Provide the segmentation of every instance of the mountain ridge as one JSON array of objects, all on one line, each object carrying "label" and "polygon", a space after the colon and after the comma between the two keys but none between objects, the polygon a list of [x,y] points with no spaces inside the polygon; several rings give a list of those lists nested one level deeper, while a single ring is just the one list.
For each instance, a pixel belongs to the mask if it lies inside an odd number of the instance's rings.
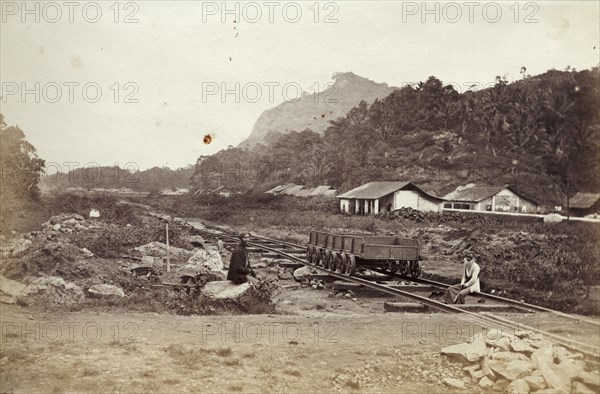
[{"label": "mountain ridge", "polygon": [[287,133],[291,131],[301,131],[309,129],[322,135],[332,120],[345,116],[349,110],[363,100],[370,104],[376,100],[387,96],[398,88],[390,86],[386,83],[378,83],[350,72],[339,72],[332,75],[333,83],[321,92],[310,94],[305,94],[296,101],[285,101],[274,107],[264,111],[256,121],[250,134],[238,147],[243,148],[251,148],[260,143],[269,143],[269,133]]}]

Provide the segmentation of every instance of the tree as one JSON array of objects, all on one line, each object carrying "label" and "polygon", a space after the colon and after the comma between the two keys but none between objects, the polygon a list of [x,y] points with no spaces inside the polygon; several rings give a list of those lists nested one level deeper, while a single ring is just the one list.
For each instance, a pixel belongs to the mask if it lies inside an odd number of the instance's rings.
[{"label": "tree", "polygon": [[45,167],[45,162],[37,156],[35,147],[25,140],[25,133],[17,126],[7,126],[4,120],[4,116],[0,113],[0,169],[2,172],[2,187],[0,190],[0,202],[4,207],[4,204],[9,204],[14,200],[20,200],[24,202],[34,201],[38,199],[40,194],[38,186],[41,173]]}]

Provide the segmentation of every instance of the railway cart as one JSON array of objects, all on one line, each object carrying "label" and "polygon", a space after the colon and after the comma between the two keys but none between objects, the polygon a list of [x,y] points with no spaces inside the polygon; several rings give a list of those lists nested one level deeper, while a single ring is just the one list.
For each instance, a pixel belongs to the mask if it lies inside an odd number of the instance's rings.
[{"label": "railway cart", "polygon": [[380,268],[415,278],[420,276],[422,271],[421,264],[420,247],[419,240],[394,236],[378,236],[359,234],[335,234],[318,231],[311,231],[307,248],[307,261],[312,264],[347,275],[351,275],[358,269]]}]

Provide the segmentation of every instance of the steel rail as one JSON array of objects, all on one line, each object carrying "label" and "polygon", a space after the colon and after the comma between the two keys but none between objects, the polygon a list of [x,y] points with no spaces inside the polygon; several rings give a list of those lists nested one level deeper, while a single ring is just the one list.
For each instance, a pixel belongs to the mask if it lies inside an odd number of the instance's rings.
[{"label": "steel rail", "polygon": [[[505,303],[525,311],[533,311],[550,313],[564,318],[571,319],[600,327],[600,320],[595,320],[588,317],[576,314],[568,314],[563,312],[540,306],[518,301],[504,297],[482,292],[478,292],[471,295]],[[445,283],[423,278],[412,278],[409,280],[419,283],[433,285],[442,288],[446,288],[451,286]],[[403,278],[404,276],[382,269],[374,269],[374,271]]]},{"label": "steel rail", "polygon": [[[415,294],[364,279],[341,274],[307,262],[306,260],[272,247],[266,246],[256,242],[248,242],[248,245],[272,252],[288,259],[324,272],[333,277],[346,281],[355,283],[396,296],[404,297],[415,300],[433,308],[445,312],[454,312],[464,314],[470,320],[482,326],[495,328],[502,326],[512,329],[517,328],[523,328],[522,324],[488,314],[483,315],[446,304]],[[596,347],[540,330],[534,330],[550,338],[555,342],[596,359],[600,359],[600,353]],[[521,303],[517,301],[478,292],[477,295],[489,296],[493,299],[523,308],[528,308],[530,304]],[[532,309],[551,313],[556,312],[558,316],[581,320],[577,317],[546,308],[531,305]],[[250,236],[276,244],[283,244],[299,248],[307,247],[286,242],[259,236]],[[205,226],[206,228],[219,229],[222,238],[239,239],[229,230],[224,230],[215,226]],[[444,283],[416,278],[412,278],[413,281],[444,287],[449,287]],[[597,323],[591,320],[586,319],[581,321]],[[195,228],[199,233],[203,230]]]},{"label": "steel rail", "polygon": [[[416,300],[426,305],[445,312],[455,312],[465,314],[481,326],[495,328],[500,325],[511,329],[524,327],[523,325],[512,321],[487,314],[483,315],[473,312],[448,304],[446,304],[415,294],[363,279],[345,275],[334,272],[309,263],[297,257],[273,248],[261,246],[250,241],[248,244],[279,254],[289,259],[317,269],[326,272],[330,276],[351,282],[356,283],[390,294],[397,296],[401,296]],[[561,337],[545,331],[535,329],[533,330],[551,338],[556,342],[568,348],[597,359],[600,359],[600,353],[596,347],[566,338]]]}]

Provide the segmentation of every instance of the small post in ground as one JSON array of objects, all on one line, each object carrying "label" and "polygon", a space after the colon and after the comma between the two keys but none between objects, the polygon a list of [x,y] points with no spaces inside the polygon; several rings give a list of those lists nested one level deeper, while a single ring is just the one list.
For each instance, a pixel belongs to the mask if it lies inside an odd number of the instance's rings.
[{"label": "small post in ground", "polygon": [[169,242],[169,230],[168,223],[166,223],[166,243],[167,261],[167,272],[170,272],[170,261]]}]

